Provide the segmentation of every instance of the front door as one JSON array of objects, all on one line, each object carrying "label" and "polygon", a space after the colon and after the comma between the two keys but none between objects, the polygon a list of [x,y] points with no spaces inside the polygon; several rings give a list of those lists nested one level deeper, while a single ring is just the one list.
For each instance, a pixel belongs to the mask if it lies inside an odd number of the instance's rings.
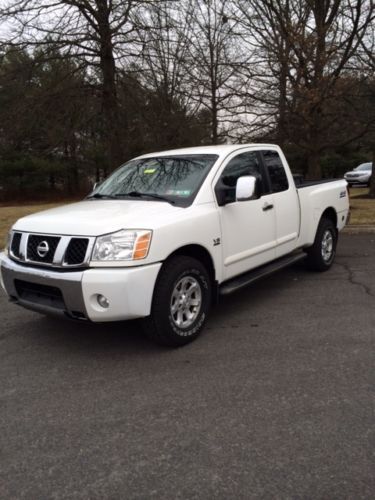
[{"label": "front door", "polygon": [[[222,231],[222,241],[224,272],[224,279],[228,279],[254,268],[274,259],[276,255],[276,221],[273,196],[270,192],[267,178],[264,171],[259,152],[255,151],[250,151],[234,155],[228,162],[216,183],[216,187],[227,187],[225,205],[219,207]],[[235,198],[235,188],[238,177],[249,175],[257,177],[257,199],[238,202]]]}]

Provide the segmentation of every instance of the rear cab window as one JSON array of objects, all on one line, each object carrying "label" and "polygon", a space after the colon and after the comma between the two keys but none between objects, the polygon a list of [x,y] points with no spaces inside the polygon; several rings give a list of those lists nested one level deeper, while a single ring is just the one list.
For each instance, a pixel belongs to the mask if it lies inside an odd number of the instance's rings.
[{"label": "rear cab window", "polygon": [[261,153],[264,165],[269,179],[271,190],[274,193],[285,191],[289,189],[289,183],[287,175],[283,164],[279,155],[277,151],[273,150],[262,150]]}]

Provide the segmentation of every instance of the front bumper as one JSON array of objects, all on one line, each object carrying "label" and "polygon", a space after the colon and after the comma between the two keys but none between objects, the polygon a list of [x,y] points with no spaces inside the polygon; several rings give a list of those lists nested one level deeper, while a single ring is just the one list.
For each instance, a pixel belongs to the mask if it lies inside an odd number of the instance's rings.
[{"label": "front bumper", "polygon": [[345,180],[350,184],[367,184],[369,181],[370,177],[368,176],[365,176],[361,177],[354,177],[356,178],[345,177]]},{"label": "front bumper", "polygon": [[[162,264],[158,263],[145,266],[126,268],[93,268],[68,272],[30,267],[17,263],[10,259],[4,254],[0,254],[1,284],[11,301],[24,307],[40,313],[66,316],[78,319],[86,319],[97,322],[124,320],[145,317],[150,315],[153,292],[157,276]],[[97,299],[99,294],[107,298],[109,305],[106,309],[100,306]]]}]

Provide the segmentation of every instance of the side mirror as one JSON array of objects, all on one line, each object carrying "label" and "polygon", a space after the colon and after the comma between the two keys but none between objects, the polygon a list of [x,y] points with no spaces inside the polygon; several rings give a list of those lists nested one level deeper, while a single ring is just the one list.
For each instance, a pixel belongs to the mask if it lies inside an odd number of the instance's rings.
[{"label": "side mirror", "polygon": [[253,176],[243,176],[238,178],[236,186],[236,201],[246,201],[251,200],[254,196],[256,187],[256,183],[257,179]]}]

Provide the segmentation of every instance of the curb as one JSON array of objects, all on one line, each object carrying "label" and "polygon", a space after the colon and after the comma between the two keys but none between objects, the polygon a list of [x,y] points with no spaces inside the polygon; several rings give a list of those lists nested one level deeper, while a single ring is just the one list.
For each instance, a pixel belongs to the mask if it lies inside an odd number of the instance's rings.
[{"label": "curb", "polygon": [[346,226],[343,230],[344,233],[352,234],[359,233],[375,233],[375,225],[348,225],[350,226]]}]

